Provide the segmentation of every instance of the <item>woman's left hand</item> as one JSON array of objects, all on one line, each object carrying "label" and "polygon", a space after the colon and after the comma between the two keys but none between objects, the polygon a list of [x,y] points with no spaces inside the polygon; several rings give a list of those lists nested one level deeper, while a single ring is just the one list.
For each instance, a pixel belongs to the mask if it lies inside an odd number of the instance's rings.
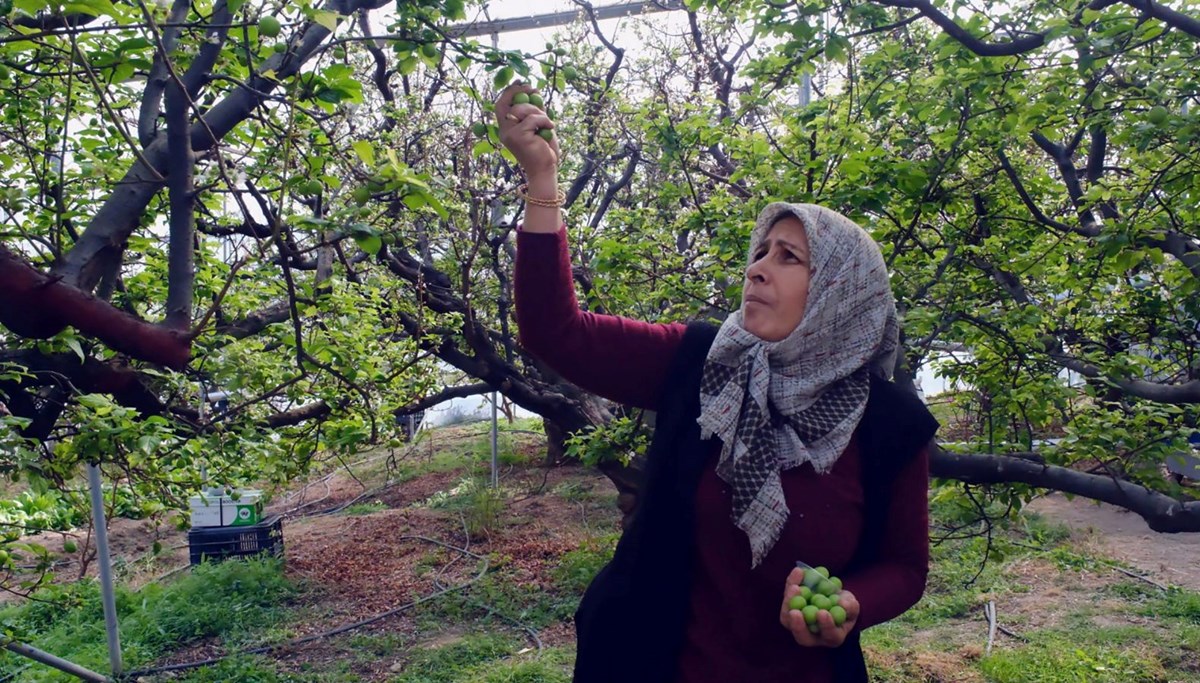
[{"label": "woman's left hand", "polygon": [[792,598],[800,593],[800,587],[803,583],[803,569],[792,569],[785,583],[785,590],[780,615],[781,624],[790,631],[794,639],[799,645],[807,647],[839,647],[854,627],[860,610],[859,602],[849,590],[841,590],[838,604],[846,611],[846,619],[840,627],[835,625],[832,615],[826,610],[820,610],[816,619],[821,631],[817,633],[811,633],[801,611],[789,609],[789,603]]}]

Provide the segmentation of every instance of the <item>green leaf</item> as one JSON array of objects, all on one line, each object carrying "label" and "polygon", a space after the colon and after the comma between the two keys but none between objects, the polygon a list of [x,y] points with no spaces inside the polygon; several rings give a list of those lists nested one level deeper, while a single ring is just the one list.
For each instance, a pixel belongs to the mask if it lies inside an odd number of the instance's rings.
[{"label": "green leaf", "polygon": [[369,141],[363,140],[352,142],[352,147],[359,158],[367,167],[375,167],[375,157],[373,145]]},{"label": "green leaf", "polygon": [[326,28],[331,32],[335,31],[340,17],[338,13],[330,11],[319,10],[314,13],[312,19],[318,24]]},{"label": "green leaf", "polygon": [[85,361],[85,355],[79,340],[74,338],[70,338],[66,340],[66,344],[74,351],[81,361]]},{"label": "green leaf", "polygon": [[112,406],[111,402],[106,396],[98,394],[86,394],[80,396],[76,399],[78,403],[88,408],[97,409]]},{"label": "green leaf", "polygon": [[377,255],[382,246],[382,239],[379,235],[365,234],[355,234],[354,239],[360,248],[365,252],[373,256]]},{"label": "green leaf", "polygon": [[489,140],[485,139],[480,139],[472,146],[472,154],[475,158],[491,152],[495,151],[495,148]]},{"label": "green leaf", "polygon": [[505,66],[497,71],[493,78],[493,85],[497,90],[502,89],[510,83],[514,75],[514,71],[510,66]]},{"label": "green leaf", "polygon": [[830,34],[826,46],[826,53],[829,58],[837,62],[846,62],[848,51],[851,46],[849,40],[842,36],[835,34]]},{"label": "green leaf", "polygon": [[318,100],[332,104],[339,104],[343,99],[343,94],[338,90],[330,88],[323,88],[315,95]]}]

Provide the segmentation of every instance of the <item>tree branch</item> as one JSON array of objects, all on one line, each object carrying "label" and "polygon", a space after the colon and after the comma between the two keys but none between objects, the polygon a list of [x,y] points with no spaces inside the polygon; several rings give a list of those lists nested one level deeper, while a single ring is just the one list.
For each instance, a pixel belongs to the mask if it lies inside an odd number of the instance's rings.
[{"label": "tree branch", "polygon": [[979,56],[1011,56],[1021,54],[1040,47],[1045,44],[1046,36],[1045,32],[1029,34],[1023,37],[1002,43],[987,43],[975,37],[949,17],[933,6],[932,2],[925,0],[877,0],[877,4],[900,8],[914,9],[940,27],[948,35]]},{"label": "tree branch", "polygon": [[168,284],[165,325],[178,329],[188,328],[191,322],[194,275],[195,210],[194,179],[195,155],[191,145],[189,126],[189,113],[191,100],[182,83],[171,73],[165,96],[165,103],[169,160],[168,175],[169,209]]},{"label": "tree branch", "polygon": [[1033,453],[1000,455],[950,453],[935,446],[931,454],[931,474],[936,477],[952,479],[972,484],[1022,483],[1082,496],[1122,507],[1140,515],[1153,531],[1169,533],[1200,531],[1200,501],[1183,502],[1127,481],[1038,462],[1041,457]]},{"label": "tree branch", "polygon": [[324,417],[332,412],[332,408],[323,401],[316,401],[292,410],[279,413],[269,416],[263,421],[269,428],[277,428],[295,425],[310,420]]},{"label": "tree branch", "polygon": [[495,388],[485,382],[448,388],[436,394],[419,400],[394,410],[396,416],[406,415],[425,410],[439,404],[444,401],[456,398],[462,398],[492,392]]},{"label": "tree branch", "polygon": [[1030,196],[1012,164],[1003,150],[998,150],[997,155],[1002,168],[1013,184],[1022,202],[1038,222],[1059,231],[1066,232],[1074,232],[1089,237],[1096,237],[1099,233],[1099,228],[1093,224],[1090,228],[1075,227],[1046,216]]},{"label": "tree branch", "polygon": [[[140,107],[138,126],[139,140],[143,146],[150,145],[156,134],[156,126],[163,94],[168,81],[168,62],[170,54],[174,51],[181,29],[179,25],[186,19],[190,6],[190,0],[175,0],[166,21],[167,27],[162,31],[161,40],[162,50],[156,50],[154,62],[147,80]],[[143,12],[152,17],[143,6]]]},{"label": "tree branch", "polygon": [[243,339],[257,334],[270,325],[287,321],[290,316],[290,305],[286,302],[280,302],[256,311],[239,320],[217,325],[215,330],[217,334],[230,336],[236,339]]},{"label": "tree branch", "polygon": [[32,338],[50,338],[70,324],[82,333],[97,338],[110,347],[135,358],[177,369],[185,368],[190,356],[190,337],[184,332],[152,324],[117,309],[110,304],[52,277],[41,273],[0,243],[0,293],[0,323],[19,335]]},{"label": "tree branch", "polygon": [[[166,181],[156,169],[165,167],[169,154],[166,140],[159,138],[143,150],[142,158],[133,164],[95,215],[76,244],[52,272],[82,290],[92,291],[104,273],[117,269],[128,237],[136,230],[143,212]],[[270,93],[297,73],[330,34],[329,28],[315,22],[309,22],[291,52],[273,55],[262,63],[258,72],[249,82],[240,85],[205,113],[202,119],[191,126],[192,146],[197,153],[207,151],[265,102]],[[375,9],[386,4],[386,0],[331,0],[321,7],[344,15],[363,9]]]},{"label": "tree branch", "polygon": [[[1186,33],[1194,37],[1200,38],[1200,20],[1170,8],[1163,3],[1150,0],[1122,0],[1126,5],[1136,8],[1148,16],[1159,20],[1170,26]],[[1112,4],[1112,0],[1109,1],[1105,5]],[[1093,1],[1092,5],[1099,4]]]}]

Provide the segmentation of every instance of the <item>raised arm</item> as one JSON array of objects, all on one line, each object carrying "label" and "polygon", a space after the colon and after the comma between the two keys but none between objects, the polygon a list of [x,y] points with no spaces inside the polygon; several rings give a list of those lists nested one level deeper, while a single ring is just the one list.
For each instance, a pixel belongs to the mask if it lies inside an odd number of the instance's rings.
[{"label": "raised arm", "polygon": [[554,124],[537,104],[538,100],[514,103],[514,96],[535,93],[530,86],[518,85],[507,88],[496,101],[496,112],[502,143],[514,154],[528,178],[526,220],[518,236],[515,282],[515,305],[521,345],[560,374],[588,391],[619,402],[646,408],[656,408],[669,364],[686,329],[684,325],[655,324],[580,311],[575,295],[566,235],[559,206],[554,206],[558,191],[558,145],[556,136],[539,131],[553,131]]},{"label": "raised arm", "polygon": [[580,311],[575,297],[565,228],[551,234],[519,233],[515,285],[515,300],[520,342],[529,351],[576,385],[611,400],[643,408],[656,409],[669,364],[687,327],[681,324],[652,324],[616,316],[602,315]]}]

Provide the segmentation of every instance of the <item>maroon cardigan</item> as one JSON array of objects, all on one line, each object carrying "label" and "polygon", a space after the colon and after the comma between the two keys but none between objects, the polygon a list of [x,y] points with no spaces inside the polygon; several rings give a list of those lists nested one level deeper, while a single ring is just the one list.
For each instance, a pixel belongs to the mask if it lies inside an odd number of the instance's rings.
[{"label": "maroon cardigan", "polygon": [[[808,465],[782,472],[782,484],[791,514],[778,542],[757,568],[751,569],[747,537],[730,520],[731,500],[729,488],[714,472],[719,442],[714,445],[696,491],[694,572],[691,589],[690,610],[680,656],[678,683],[754,681],[761,683],[822,683],[834,680],[832,650],[799,647],[778,620],[786,577],[797,559],[840,573],[853,556],[863,530],[864,506],[858,442],[855,438],[830,472],[820,476]],[[521,344],[573,383],[616,402],[652,409],[657,405],[669,367],[687,327],[680,324],[653,324],[581,311],[575,299],[565,229],[555,234],[519,233],[515,291]],[[846,590],[853,592],[861,605],[858,630],[894,618],[913,605],[922,595],[928,568],[928,455],[924,450],[906,465],[894,483],[888,524],[876,562],[857,573],[842,576]]]}]

